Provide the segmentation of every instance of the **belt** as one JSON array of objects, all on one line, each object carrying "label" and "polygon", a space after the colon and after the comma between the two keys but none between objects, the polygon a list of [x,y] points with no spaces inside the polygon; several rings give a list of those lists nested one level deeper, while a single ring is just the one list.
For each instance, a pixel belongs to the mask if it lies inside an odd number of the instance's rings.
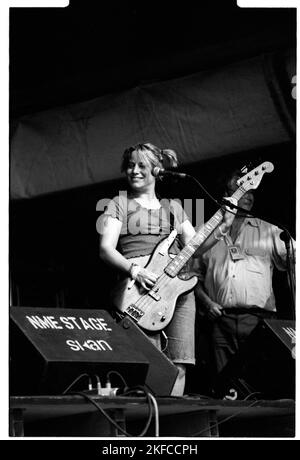
[{"label": "belt", "polygon": [[261,317],[276,318],[277,318],[277,316],[276,312],[268,310],[258,307],[224,307],[222,310],[223,315],[234,315],[247,314]]}]

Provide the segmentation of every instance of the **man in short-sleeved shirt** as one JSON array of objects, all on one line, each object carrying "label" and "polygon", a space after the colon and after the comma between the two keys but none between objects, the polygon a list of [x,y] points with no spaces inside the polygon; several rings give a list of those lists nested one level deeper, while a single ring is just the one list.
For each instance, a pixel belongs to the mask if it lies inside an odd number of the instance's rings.
[{"label": "man in short-sleeved shirt", "polygon": [[[239,200],[238,206],[246,210],[244,214],[238,212],[229,232],[220,239],[217,243],[198,259],[199,282],[195,290],[196,297],[208,317],[212,322],[212,340],[217,374],[222,371],[230,359],[239,349],[262,318],[276,318],[276,307],[272,284],[273,267],[282,270],[286,270],[286,251],[284,242],[280,238],[281,229],[259,219],[246,217],[247,211],[250,212],[254,203],[254,193],[250,190]],[[240,176],[236,171],[227,182],[226,195],[231,196],[238,187],[236,183]]]},{"label": "man in short-sleeved shirt", "polygon": [[[281,231],[276,227],[256,218],[245,218],[234,241],[231,235],[227,235],[213,247],[203,254],[199,264],[200,278],[204,283],[205,289],[210,299],[223,307],[250,307],[254,306],[271,311],[276,311],[275,300],[272,285],[273,266],[280,270],[286,270],[286,252],[284,244],[279,237]],[[229,251],[237,254],[240,259],[234,260]]]}]

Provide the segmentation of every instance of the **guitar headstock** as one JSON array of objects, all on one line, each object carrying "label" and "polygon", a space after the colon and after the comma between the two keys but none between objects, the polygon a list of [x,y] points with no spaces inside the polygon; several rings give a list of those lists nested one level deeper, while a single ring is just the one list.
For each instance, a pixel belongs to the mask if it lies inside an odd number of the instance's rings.
[{"label": "guitar headstock", "polygon": [[237,185],[242,188],[246,191],[252,189],[256,189],[259,185],[264,174],[267,173],[271,173],[274,169],[274,165],[270,162],[264,162],[257,167],[252,170],[237,180]]}]

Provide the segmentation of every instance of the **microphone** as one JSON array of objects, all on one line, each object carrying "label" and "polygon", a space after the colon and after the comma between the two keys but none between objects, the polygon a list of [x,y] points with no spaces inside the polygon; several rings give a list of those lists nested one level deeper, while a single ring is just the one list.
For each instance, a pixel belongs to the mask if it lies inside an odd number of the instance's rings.
[{"label": "microphone", "polygon": [[283,229],[284,230],[280,233],[279,237],[281,240],[287,244],[289,244],[290,240],[290,238],[287,232]]},{"label": "microphone", "polygon": [[156,167],[154,167],[152,171],[152,175],[155,177],[172,176],[177,177],[184,178],[188,177],[188,174],[182,173],[176,171],[166,170],[162,168]]}]

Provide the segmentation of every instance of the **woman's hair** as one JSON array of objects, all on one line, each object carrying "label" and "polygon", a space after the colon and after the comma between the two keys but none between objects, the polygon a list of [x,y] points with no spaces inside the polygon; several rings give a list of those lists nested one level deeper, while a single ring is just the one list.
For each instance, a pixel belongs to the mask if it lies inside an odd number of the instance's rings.
[{"label": "woman's hair", "polygon": [[175,151],[170,149],[160,149],[156,146],[150,143],[140,143],[125,149],[121,166],[121,171],[124,172],[127,168],[130,160],[131,154],[134,151],[138,152],[142,157],[149,161],[153,168],[157,167],[166,169],[178,167],[178,162],[177,155]]}]

